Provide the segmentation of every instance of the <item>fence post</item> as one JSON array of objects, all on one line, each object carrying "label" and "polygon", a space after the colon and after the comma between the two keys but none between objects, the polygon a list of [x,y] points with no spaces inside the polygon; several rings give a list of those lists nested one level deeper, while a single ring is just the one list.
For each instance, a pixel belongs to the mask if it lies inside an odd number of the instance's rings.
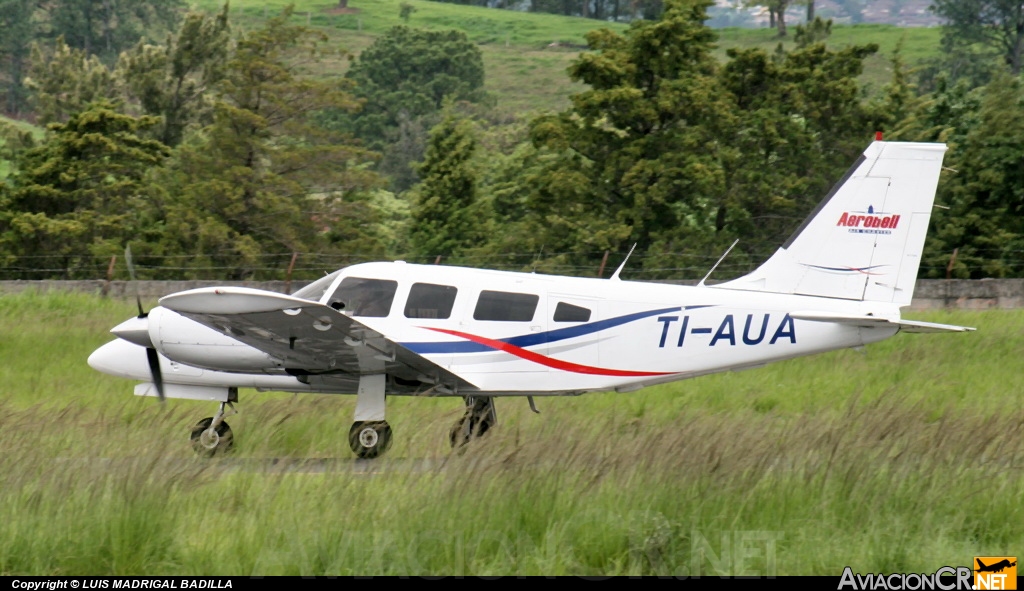
[{"label": "fence post", "polygon": [[108,267],[106,275],[106,280],[101,290],[101,294],[104,298],[108,296],[113,275],[114,268],[117,256],[112,254]]},{"label": "fence post", "polygon": [[286,272],[285,290],[284,294],[291,294],[292,273],[298,256],[298,252],[293,252],[289,265]]},{"label": "fence post", "polygon": [[609,255],[609,250],[605,250],[599,269],[597,276],[598,278],[602,278],[603,274]]},{"label": "fence post", "polygon": [[954,267],[956,259],[958,252],[958,247],[953,249],[954,250],[950,258],[946,271],[946,278],[947,280],[951,279],[951,273]]}]

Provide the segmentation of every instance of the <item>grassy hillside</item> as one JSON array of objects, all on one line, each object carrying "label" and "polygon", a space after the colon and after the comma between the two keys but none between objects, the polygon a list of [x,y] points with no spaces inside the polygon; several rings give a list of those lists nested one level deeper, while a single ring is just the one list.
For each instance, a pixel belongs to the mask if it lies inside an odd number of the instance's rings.
[{"label": "grassy hillside", "polygon": [[[495,96],[501,109],[518,113],[549,109],[561,109],[568,104],[567,96],[581,88],[568,80],[565,70],[578,53],[586,32],[602,24],[595,21],[576,18],[490,9],[422,0],[408,1],[416,9],[406,24],[398,14],[403,0],[357,0],[349,3],[349,9],[341,14],[336,9],[337,3],[310,0],[298,0],[294,21],[308,24],[327,33],[333,42],[355,54],[371,43],[373,38],[400,24],[434,30],[455,28],[466,32],[470,39],[479,44],[483,53],[487,75],[485,88]],[[244,0],[231,3],[232,21],[242,26],[250,26],[259,20],[277,13],[289,2]],[[204,0],[195,5],[212,10],[224,4]],[[344,72],[348,62],[340,61],[334,65],[339,74]],[[625,24],[606,24],[617,30],[625,30]]]},{"label": "grassy hillside", "polygon": [[[13,126],[22,131],[30,131],[38,137],[42,136],[43,130],[24,121],[12,120],[0,114],[0,124],[8,124]],[[0,158],[0,179],[6,178],[10,171],[10,163],[2,158]],[[0,136],[0,147],[2,147],[4,140]]]},{"label": "grassy hillside", "polygon": [[[833,27],[828,43],[833,49],[854,45],[878,44],[879,52],[865,60],[865,71],[861,78],[869,93],[876,92],[891,79],[891,57],[898,46],[906,64],[913,65],[923,59],[936,55],[939,50],[940,29],[919,27],[913,28],[902,28],[890,25],[849,25]],[[719,34],[720,57],[725,58],[725,49],[731,47],[749,48],[758,47],[768,52],[774,51],[780,41],[771,29],[720,29]],[[794,47],[791,35],[783,44],[788,49]]]},{"label": "grassy hillside", "polygon": [[[584,88],[568,79],[566,69],[584,46],[586,32],[601,26],[624,32],[629,26],[619,23],[604,23],[590,19],[492,9],[423,0],[408,0],[416,8],[407,25],[430,29],[455,28],[466,32],[470,39],[480,44],[485,60],[487,90],[497,98],[500,109],[524,115],[538,110],[558,110],[567,107],[569,95]],[[390,27],[404,23],[399,14],[399,7],[406,0],[352,0],[346,13],[338,13],[335,3],[315,0],[296,1],[296,22],[305,22],[328,33],[333,41],[356,54]],[[906,62],[911,63],[938,51],[939,30],[926,28],[903,29],[886,25],[835,26],[829,43],[837,48],[853,44],[878,43],[880,53],[868,60],[863,81],[876,91],[890,78],[889,56],[901,41]],[[718,54],[724,59],[726,47],[759,47],[771,53],[780,42],[772,29],[721,29]],[[289,3],[284,1],[238,0],[231,3],[233,19],[242,26],[250,26],[265,16],[271,16]],[[211,10],[223,4],[203,0],[196,5]],[[344,71],[346,63],[338,62],[335,66],[339,73]],[[783,43],[792,46],[792,36]]]},{"label": "grassy hillside", "polygon": [[460,413],[460,400],[389,398],[389,417],[397,438],[389,455],[376,462],[353,461],[345,438],[355,403],[353,397],[241,392],[239,414],[230,418],[237,450],[225,459],[194,459],[186,441],[190,426],[216,409],[212,403],[134,398],[131,382],[96,373],[84,363],[91,350],[111,338],[107,329],[135,313],[133,303],[69,294],[0,296],[0,385],[0,574],[469,575],[718,575],[817,574],[835,576],[848,564],[857,572],[931,572],[943,565],[967,564],[973,555],[1003,555],[1024,544],[1019,525],[1024,519],[1024,413],[1019,402],[1024,380],[1017,361],[1024,346],[1024,311],[921,313],[913,318],[979,326],[971,334],[901,335],[876,345],[623,394],[607,393],[538,401],[542,414],[531,414],[524,399],[498,400],[499,427],[462,456],[448,452],[447,429]]}]

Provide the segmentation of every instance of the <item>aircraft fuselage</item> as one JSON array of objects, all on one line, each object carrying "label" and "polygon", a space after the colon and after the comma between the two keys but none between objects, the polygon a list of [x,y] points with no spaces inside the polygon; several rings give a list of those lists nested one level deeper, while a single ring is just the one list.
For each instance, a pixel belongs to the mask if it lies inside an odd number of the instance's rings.
[{"label": "aircraft fuselage", "polygon": [[[899,313],[896,307],[882,303],[663,284],[393,263],[358,264],[336,273],[317,301],[329,305],[346,279],[378,282],[394,288],[385,311],[347,311],[354,319],[477,386],[482,395],[557,395],[599,390],[627,390],[721,371],[755,367],[774,361],[875,342],[896,334],[897,327],[872,328],[798,320],[789,315],[796,310],[883,316]],[[150,311],[149,336],[167,365],[164,374],[169,383],[247,387],[291,391],[352,393],[358,378],[351,375],[301,379],[289,374],[286,362],[164,308]],[[101,370],[144,381],[150,376],[142,347],[119,339],[98,350],[91,362]],[[390,394],[412,393],[416,390],[391,386]],[[445,301],[438,303],[422,295],[426,289]]]}]

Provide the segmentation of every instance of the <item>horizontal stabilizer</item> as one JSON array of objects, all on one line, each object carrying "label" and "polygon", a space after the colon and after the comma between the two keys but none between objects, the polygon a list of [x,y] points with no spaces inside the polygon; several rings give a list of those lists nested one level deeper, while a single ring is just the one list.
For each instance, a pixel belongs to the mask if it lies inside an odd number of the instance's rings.
[{"label": "horizontal stabilizer", "polygon": [[822,322],[829,322],[847,325],[874,328],[897,326],[901,332],[916,333],[959,332],[965,332],[977,330],[975,328],[927,322],[903,320],[895,320],[882,317],[872,316],[843,315],[824,312],[798,312],[789,314],[793,319]]}]

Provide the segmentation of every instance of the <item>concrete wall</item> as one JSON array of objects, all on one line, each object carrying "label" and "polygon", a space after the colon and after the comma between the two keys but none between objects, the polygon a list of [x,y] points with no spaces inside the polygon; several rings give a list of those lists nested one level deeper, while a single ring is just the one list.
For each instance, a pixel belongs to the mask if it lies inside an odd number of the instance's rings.
[{"label": "concrete wall", "polygon": [[[1024,308],[1024,279],[985,279],[981,280],[918,280],[911,309],[917,310],[938,309],[999,309]],[[134,298],[136,288],[143,299],[152,300],[168,294],[195,288],[220,285],[237,285],[285,293],[289,291],[284,281],[250,282],[183,281],[141,281],[134,283],[127,281],[92,281],[0,281],[0,294],[20,293],[27,290],[48,291],[74,291],[107,295],[118,298]],[[305,285],[309,281],[292,281],[291,292]]]},{"label": "concrete wall", "polygon": [[1024,308],[1024,279],[984,279],[980,280],[918,280],[915,290],[911,309],[1003,309]]},{"label": "concrete wall", "polygon": [[100,294],[118,298],[134,298],[137,290],[141,298],[154,299],[173,293],[201,287],[221,286],[225,285],[249,287],[285,293],[305,286],[310,281],[293,281],[288,291],[285,281],[247,282],[213,281],[140,281],[136,282],[126,281],[80,280],[74,281],[46,280],[48,281],[0,281],[0,294],[18,293],[30,290],[43,291],[71,291]]}]

